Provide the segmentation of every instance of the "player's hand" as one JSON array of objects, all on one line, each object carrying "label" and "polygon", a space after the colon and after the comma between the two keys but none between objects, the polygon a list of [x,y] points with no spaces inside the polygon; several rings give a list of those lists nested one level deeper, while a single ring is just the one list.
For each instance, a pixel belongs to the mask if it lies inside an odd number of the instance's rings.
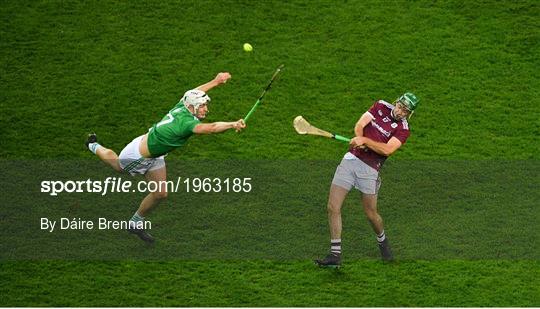
[{"label": "player's hand", "polygon": [[233,123],[233,128],[237,131],[235,132],[239,132],[246,127],[246,125],[243,119],[241,119]]},{"label": "player's hand", "polygon": [[359,136],[361,137],[355,137],[351,139],[350,144],[352,146],[355,148],[365,148],[365,145],[366,139],[367,138]]},{"label": "player's hand", "polygon": [[225,83],[231,78],[231,74],[227,72],[221,72],[217,74],[217,75],[214,79],[215,82],[219,85],[219,84],[223,84]]}]

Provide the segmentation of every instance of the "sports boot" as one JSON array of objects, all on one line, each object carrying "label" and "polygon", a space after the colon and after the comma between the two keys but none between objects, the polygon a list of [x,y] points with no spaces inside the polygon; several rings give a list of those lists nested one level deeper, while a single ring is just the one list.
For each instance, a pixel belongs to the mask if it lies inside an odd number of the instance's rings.
[{"label": "sports boot", "polygon": [[87,139],[85,143],[87,149],[90,143],[94,143],[97,142],[97,137],[95,133],[89,133]]},{"label": "sports boot", "polygon": [[137,228],[133,226],[130,224],[128,231],[129,233],[134,234],[140,238],[140,239],[149,244],[151,244],[155,241],[153,237],[143,229],[141,228]]},{"label": "sports boot", "polygon": [[330,253],[323,259],[318,259],[314,261],[318,266],[322,267],[335,268],[339,268],[341,265],[341,259],[340,255],[337,255]]},{"label": "sports boot", "polygon": [[378,243],[378,246],[380,250],[383,262],[384,261],[393,261],[393,256],[390,247],[389,243],[388,238],[385,238],[383,241]]}]

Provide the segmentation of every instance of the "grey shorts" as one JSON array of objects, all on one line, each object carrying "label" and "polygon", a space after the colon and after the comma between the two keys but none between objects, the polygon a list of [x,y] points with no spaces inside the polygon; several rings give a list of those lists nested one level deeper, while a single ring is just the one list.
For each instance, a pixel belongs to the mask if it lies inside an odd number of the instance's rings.
[{"label": "grey shorts", "polygon": [[332,183],[345,189],[350,190],[353,186],[362,193],[369,194],[377,194],[381,184],[381,180],[378,171],[376,170],[357,158],[349,159],[344,158],[339,165],[336,170]]}]

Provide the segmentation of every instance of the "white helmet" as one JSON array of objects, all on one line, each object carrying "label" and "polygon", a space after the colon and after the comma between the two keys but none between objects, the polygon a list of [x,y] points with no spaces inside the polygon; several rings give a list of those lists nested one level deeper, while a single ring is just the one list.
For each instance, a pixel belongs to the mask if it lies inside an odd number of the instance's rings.
[{"label": "white helmet", "polygon": [[194,89],[187,91],[182,98],[181,101],[186,107],[193,106],[194,110],[193,115],[196,115],[199,107],[204,104],[206,104],[211,101],[210,97],[203,91],[198,89]]}]

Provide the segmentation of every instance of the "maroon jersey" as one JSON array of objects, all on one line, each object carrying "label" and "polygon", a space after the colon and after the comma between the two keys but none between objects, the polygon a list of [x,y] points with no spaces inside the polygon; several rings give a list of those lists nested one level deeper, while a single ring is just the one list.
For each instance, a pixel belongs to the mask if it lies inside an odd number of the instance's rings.
[{"label": "maroon jersey", "polygon": [[[386,143],[393,137],[395,137],[403,144],[405,143],[410,134],[407,120],[405,119],[398,121],[394,120],[391,113],[395,106],[382,100],[377,100],[367,112],[374,118],[363,128],[363,135],[377,142]],[[372,150],[367,148],[363,149],[350,147],[349,151],[354,155],[367,164],[377,170],[379,170],[382,166],[387,157],[379,154]]]}]

